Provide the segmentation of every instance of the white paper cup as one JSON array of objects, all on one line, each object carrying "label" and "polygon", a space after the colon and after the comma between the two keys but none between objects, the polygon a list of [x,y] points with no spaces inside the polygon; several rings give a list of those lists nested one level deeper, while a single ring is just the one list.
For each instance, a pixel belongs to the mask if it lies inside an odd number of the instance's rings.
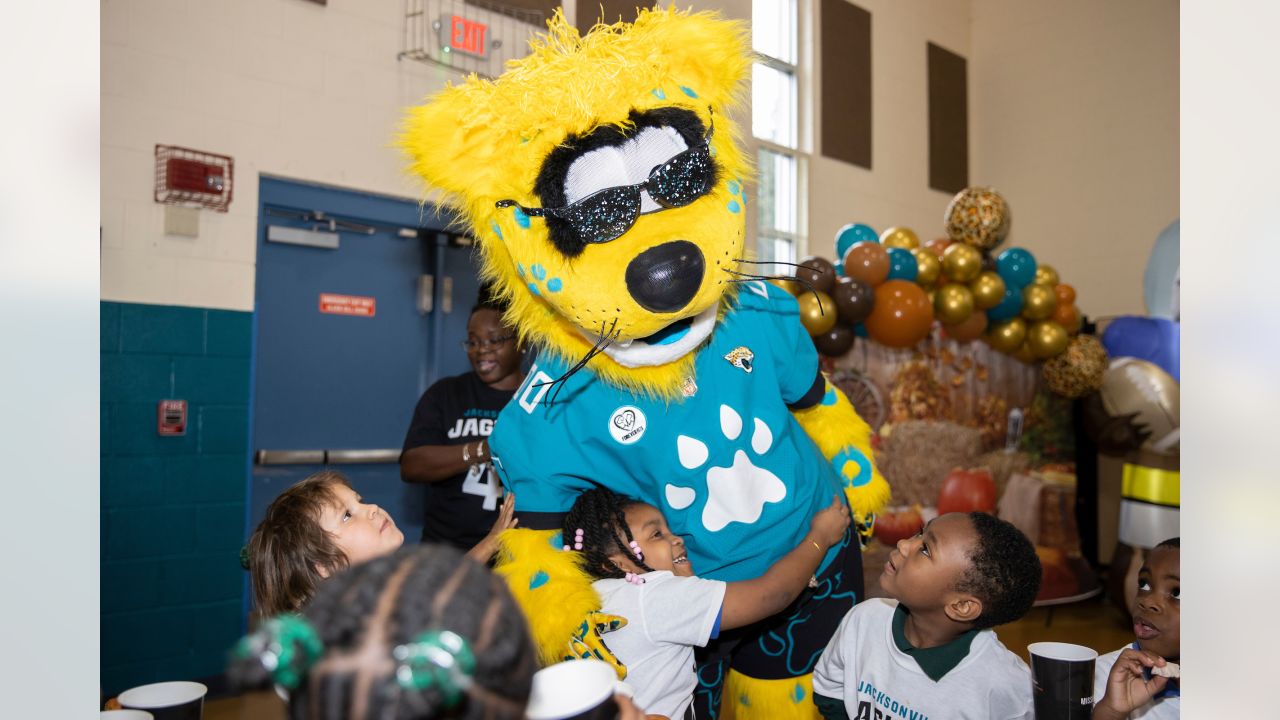
[{"label": "white paper cup", "polygon": [[1057,642],[1040,642],[1028,645],[1032,679],[1035,716],[1037,720],[1089,720],[1092,716],[1095,663],[1098,656],[1097,652],[1084,646]]},{"label": "white paper cup", "polygon": [[155,720],[202,720],[203,702],[208,689],[203,684],[187,681],[173,681],[145,685],[128,690],[120,694],[117,701],[126,709],[144,710],[152,715]]},{"label": "white paper cup", "polygon": [[527,720],[600,720],[615,718],[619,712],[613,695],[620,694],[630,697],[635,695],[629,685],[619,680],[613,667],[603,661],[592,659],[582,659],[562,662],[539,670],[534,674],[530,698],[526,711]]},{"label": "white paper cup", "polygon": [[154,715],[147,711],[128,709],[126,710],[108,710],[100,712],[100,720],[154,720]]}]

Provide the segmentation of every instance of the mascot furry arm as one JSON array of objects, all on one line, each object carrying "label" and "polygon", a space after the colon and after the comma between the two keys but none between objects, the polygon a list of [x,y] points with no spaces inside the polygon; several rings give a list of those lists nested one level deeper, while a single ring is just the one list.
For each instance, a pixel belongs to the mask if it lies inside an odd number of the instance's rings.
[{"label": "mascot furry arm", "polygon": [[483,274],[512,305],[507,317],[523,341],[540,347],[538,362],[499,419],[492,440],[495,465],[518,499],[521,528],[504,534],[499,569],[526,610],[544,662],[605,650],[592,646],[594,631],[610,629],[610,619],[591,616],[601,606],[587,576],[561,544],[558,521],[580,491],[598,483],[656,505],[686,542],[700,575],[731,581],[757,576],[804,535],[811,515],[830,500],[831,488],[841,487],[864,527],[889,498],[889,488],[872,464],[868,428],[842,394],[817,373],[817,355],[799,320],[793,297],[738,270],[744,257],[745,180],[750,170],[730,114],[751,61],[745,26],[710,13],[642,11],[635,22],[597,27],[582,37],[557,14],[526,56],[493,81],[471,77],[410,111],[400,141],[417,173],[458,213],[478,242]]}]

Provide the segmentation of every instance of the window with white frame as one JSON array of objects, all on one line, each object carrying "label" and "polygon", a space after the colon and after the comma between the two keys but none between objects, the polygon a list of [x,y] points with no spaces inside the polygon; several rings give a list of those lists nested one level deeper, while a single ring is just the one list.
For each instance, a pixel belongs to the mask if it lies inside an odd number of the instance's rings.
[{"label": "window with white frame", "polygon": [[798,48],[799,0],[752,0],[752,44],[756,55],[752,75],[752,126],[757,148],[757,254],[759,259],[792,262],[805,250],[804,178],[807,158],[800,150],[800,94],[801,72]]}]

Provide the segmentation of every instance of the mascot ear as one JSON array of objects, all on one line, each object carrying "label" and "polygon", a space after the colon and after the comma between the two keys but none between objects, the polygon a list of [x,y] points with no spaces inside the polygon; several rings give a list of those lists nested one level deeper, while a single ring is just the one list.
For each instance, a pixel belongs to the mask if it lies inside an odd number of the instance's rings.
[{"label": "mascot ear", "polygon": [[493,159],[496,143],[492,132],[487,132],[482,118],[492,104],[488,99],[492,83],[472,76],[465,84],[446,88],[424,104],[411,108],[402,124],[398,144],[411,160],[410,170],[447,194],[449,201],[460,200],[464,192],[493,187],[491,175],[496,168]]},{"label": "mascot ear", "polygon": [[635,24],[636,32],[650,36],[655,44],[652,57],[661,59],[670,77],[677,81],[685,95],[722,109],[735,104],[736,94],[742,90],[742,81],[749,71],[751,58],[749,26],[740,21],[727,21],[716,12],[699,12],[686,15],[674,9],[642,11]]}]

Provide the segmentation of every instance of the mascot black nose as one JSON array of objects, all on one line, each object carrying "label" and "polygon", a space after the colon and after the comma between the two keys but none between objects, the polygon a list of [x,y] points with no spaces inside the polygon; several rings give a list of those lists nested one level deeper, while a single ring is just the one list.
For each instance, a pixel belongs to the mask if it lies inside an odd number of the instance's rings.
[{"label": "mascot black nose", "polygon": [[705,270],[703,255],[696,245],[687,241],[681,240],[666,243],[649,249],[633,259],[628,265],[625,275],[628,292],[640,306],[652,312],[675,312],[685,307],[696,294],[701,285]]}]

